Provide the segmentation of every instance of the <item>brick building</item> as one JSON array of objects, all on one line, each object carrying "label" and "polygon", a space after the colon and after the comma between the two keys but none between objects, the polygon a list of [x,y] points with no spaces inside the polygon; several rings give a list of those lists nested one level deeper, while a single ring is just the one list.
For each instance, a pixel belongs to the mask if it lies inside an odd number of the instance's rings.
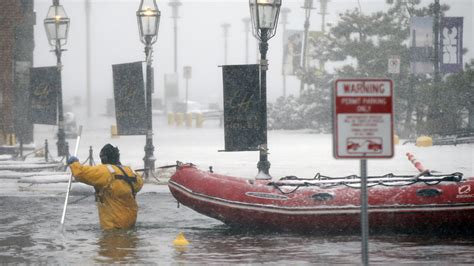
[{"label": "brick building", "polygon": [[22,139],[24,143],[31,143],[33,140],[33,126],[28,120],[29,69],[33,64],[34,36],[34,27],[36,20],[34,9],[34,0],[1,0],[0,3],[0,145],[5,144],[7,134],[16,134],[17,140]]}]

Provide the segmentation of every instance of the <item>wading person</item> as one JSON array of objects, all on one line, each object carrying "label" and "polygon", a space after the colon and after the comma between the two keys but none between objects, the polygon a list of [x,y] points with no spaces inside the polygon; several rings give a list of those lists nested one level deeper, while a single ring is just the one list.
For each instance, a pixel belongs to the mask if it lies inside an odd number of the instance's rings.
[{"label": "wading person", "polygon": [[132,228],[135,224],[137,218],[138,206],[135,198],[136,194],[143,186],[143,179],[129,167],[121,166],[119,149],[107,143],[100,152],[100,157],[102,165],[93,166],[81,165],[77,157],[71,156],[67,162],[71,169],[72,174],[77,181],[93,186],[96,192],[96,199],[101,227],[103,229],[125,229]]}]

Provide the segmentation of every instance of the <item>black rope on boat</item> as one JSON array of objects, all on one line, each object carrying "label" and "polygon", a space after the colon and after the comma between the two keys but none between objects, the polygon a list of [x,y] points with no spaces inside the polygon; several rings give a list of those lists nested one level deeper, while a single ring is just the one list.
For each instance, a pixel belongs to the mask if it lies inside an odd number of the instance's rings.
[{"label": "black rope on boat", "polygon": [[[422,173],[422,175],[413,177],[409,175],[394,175],[392,172],[381,176],[371,176],[367,178],[367,187],[373,187],[379,185],[389,187],[395,187],[408,186],[413,184],[422,182],[430,186],[437,185],[444,181],[449,182],[460,182],[463,177],[463,173],[457,172],[446,175],[434,175],[428,172],[429,173]],[[271,185],[277,189],[283,194],[289,194],[293,193],[302,187],[309,187],[314,186],[325,189],[341,186],[345,186],[350,188],[359,189],[361,185],[352,185],[355,183],[343,181],[336,181],[333,183],[322,184],[305,182],[299,183],[288,183],[270,182],[266,185]],[[318,181],[343,180],[348,180],[361,179],[356,175],[352,175],[344,177],[331,177],[322,175],[318,173],[312,178],[299,178],[295,176],[285,176],[278,181]],[[411,180],[374,180],[378,178],[414,178]],[[281,189],[282,186],[296,187],[293,190],[286,192]],[[441,177],[437,180],[424,180],[419,178],[422,177],[432,177],[434,178]]]}]

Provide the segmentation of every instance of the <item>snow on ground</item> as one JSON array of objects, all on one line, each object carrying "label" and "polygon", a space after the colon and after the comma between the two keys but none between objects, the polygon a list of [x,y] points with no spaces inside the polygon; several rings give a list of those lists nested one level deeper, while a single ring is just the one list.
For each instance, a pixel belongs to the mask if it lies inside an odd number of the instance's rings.
[{"label": "snow on ground", "polygon": [[17,179],[33,177],[40,179],[43,177],[46,177],[54,175],[58,175],[58,172],[46,172],[48,171],[42,172],[20,172],[8,170],[4,170],[0,171],[0,179]]},{"label": "snow on ground", "polygon": [[53,170],[57,168],[61,167],[61,164],[56,163],[48,164],[27,164],[29,163],[22,164],[18,164],[14,164],[4,165],[0,165],[0,170],[7,170],[26,171],[32,171],[42,169],[46,169]]},{"label": "snow on ground", "polygon": [[[174,164],[178,161],[195,163],[199,168],[206,170],[212,165],[214,172],[221,174],[253,178],[258,174],[256,167],[259,157],[258,152],[218,152],[224,149],[224,133],[216,121],[204,121],[204,128],[192,128],[168,126],[164,117],[154,117],[154,140],[156,163],[156,167]],[[337,176],[360,174],[360,160],[337,160],[333,158],[332,143],[332,136],[328,134],[312,134],[308,131],[268,131],[269,160],[271,163],[270,174],[275,178],[292,175],[308,178],[312,177],[319,172],[324,175]],[[468,144],[452,146],[417,147],[412,144],[396,145],[394,159],[373,159],[368,161],[368,175],[381,175],[389,173],[408,175],[414,175],[418,172],[407,159],[406,153],[410,152],[429,169],[444,173],[463,172],[465,177],[474,176],[474,145]],[[88,158],[90,145],[94,152],[94,159],[98,164],[98,154],[103,145],[110,143],[119,147],[123,164],[128,165],[135,169],[143,168],[145,136],[121,136],[117,138],[111,138],[110,126],[116,122],[111,118],[100,117],[87,124],[83,122],[84,128],[78,155],[81,162]],[[32,184],[34,179],[36,183],[45,183],[48,181],[65,182],[53,185],[60,190],[66,189],[67,174],[53,177],[43,173],[39,174],[34,177],[29,173],[13,175],[12,172],[0,171],[0,180],[5,177],[16,178],[20,177]],[[56,127],[35,125],[35,135],[36,149],[41,146],[46,138],[50,144],[56,142],[54,138]],[[173,168],[158,170],[158,177],[162,182],[173,173]],[[159,186],[146,184],[143,191],[168,191]],[[75,139],[68,139],[70,148],[75,146]],[[56,152],[55,145],[50,145],[50,150],[54,156]],[[35,184],[31,186],[45,187],[45,184]]]},{"label": "snow on ground", "polygon": [[11,155],[3,154],[5,155],[0,155],[0,161],[9,160],[13,159],[12,158],[12,156]]},{"label": "snow on ground", "polygon": [[[164,117],[154,117],[154,139],[156,167],[175,164],[177,160],[184,162],[191,162],[203,169],[213,166],[214,172],[223,174],[253,178],[257,175],[256,167],[259,156],[258,152],[218,152],[224,149],[224,134],[223,129],[219,127],[217,121],[204,121],[204,128],[192,128],[168,126]],[[328,134],[324,135],[311,134],[307,131],[268,131],[269,160],[271,164],[270,173],[274,178],[290,175],[295,175],[301,177],[313,177],[318,171],[323,174],[340,176],[360,173],[359,160],[337,160],[333,158],[332,143],[332,135]],[[416,170],[406,158],[406,153],[411,152],[428,168],[442,172],[462,172],[467,176],[474,176],[474,145],[470,144],[450,146],[417,147],[412,144],[395,146],[395,155],[393,159],[374,159],[368,161],[368,175],[379,175],[388,173],[405,174],[417,174]],[[131,166],[136,169],[143,167],[145,136],[121,136],[117,138],[111,138],[110,131],[110,125],[115,124],[114,118],[100,117],[88,124],[84,123],[83,136],[81,140],[78,156],[82,162],[88,157],[90,145],[94,150],[94,158],[97,163],[99,151],[105,143],[111,143],[118,146],[120,150],[123,164]],[[40,127],[36,126],[36,132],[35,139],[36,143],[44,143],[44,139],[55,134],[56,128],[46,126]],[[74,147],[75,139],[69,139],[69,146]],[[56,151],[55,147],[50,145],[53,155]],[[49,139],[49,143],[55,143],[55,139]]]}]

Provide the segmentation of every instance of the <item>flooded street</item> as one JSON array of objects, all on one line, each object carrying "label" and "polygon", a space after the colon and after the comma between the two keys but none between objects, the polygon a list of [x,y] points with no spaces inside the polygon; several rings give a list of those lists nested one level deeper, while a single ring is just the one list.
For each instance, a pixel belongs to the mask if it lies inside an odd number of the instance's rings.
[{"label": "flooded street", "polygon": [[[131,231],[103,232],[99,227],[98,215],[91,189],[73,189],[63,232],[60,228],[60,221],[67,184],[30,184],[8,179],[1,179],[0,198],[0,262],[6,263],[84,264],[103,263],[217,264],[238,263],[246,264],[261,263],[289,264],[340,263],[358,264],[361,260],[361,250],[360,237],[357,232],[346,235],[328,235],[324,233],[313,235],[302,234],[235,231],[218,221],[202,215],[184,206],[179,207],[166,186],[147,183],[137,197],[140,208],[136,228]],[[223,147],[223,130],[215,123],[201,129],[167,127],[164,121],[158,121],[155,139],[157,166],[172,164],[177,160],[196,163],[203,170],[212,165],[216,173],[253,178],[256,174],[257,152],[222,153],[217,151]],[[331,135],[312,134],[307,131],[269,131],[271,174],[276,178],[288,175],[311,177],[318,172],[329,175],[359,174],[358,160],[335,160],[332,156]],[[370,263],[429,263],[448,264],[471,263],[474,250],[474,236],[445,236],[389,234],[370,235],[369,253]],[[473,145],[417,147],[412,144],[396,145],[396,156],[390,160],[369,160],[369,174],[384,174],[391,172],[402,174],[416,174],[416,170],[406,158],[406,152],[413,152],[426,166],[446,173],[460,171],[467,177],[473,176]],[[114,122],[103,119],[99,125],[85,127],[79,151],[81,163],[87,158],[89,145],[93,147],[95,160],[101,147],[109,142],[119,147],[122,155],[122,162],[135,168],[142,168],[144,136],[110,138],[109,125]],[[38,144],[53,135],[50,128],[38,127],[35,137]],[[184,248],[174,248],[173,241],[181,231],[191,244]],[[74,146],[75,140],[69,139],[69,144]],[[55,142],[54,138],[49,138],[50,144]]]},{"label": "flooded street", "polygon": [[[106,232],[99,229],[97,213],[92,195],[76,203],[71,203],[85,197],[81,195],[72,196],[65,224],[65,230],[61,231],[59,224],[63,199],[63,195],[51,196],[44,196],[34,193],[27,196],[9,197],[2,197],[0,201],[2,212],[0,223],[0,262],[6,263],[84,264],[101,263],[159,263],[163,264],[188,263],[204,264],[253,263],[301,264],[310,263],[360,263],[360,238],[357,234],[332,236],[324,235],[313,235],[243,232],[235,231],[219,222],[201,215],[183,206],[177,208],[176,202],[163,186],[154,192],[141,193],[137,196],[141,207],[136,229],[131,231],[116,231]],[[370,263],[431,263],[448,264],[471,263],[474,250],[474,238],[467,236],[438,236],[376,235],[370,237]],[[182,248],[175,248],[172,243],[179,232],[183,232],[191,245]]]}]

